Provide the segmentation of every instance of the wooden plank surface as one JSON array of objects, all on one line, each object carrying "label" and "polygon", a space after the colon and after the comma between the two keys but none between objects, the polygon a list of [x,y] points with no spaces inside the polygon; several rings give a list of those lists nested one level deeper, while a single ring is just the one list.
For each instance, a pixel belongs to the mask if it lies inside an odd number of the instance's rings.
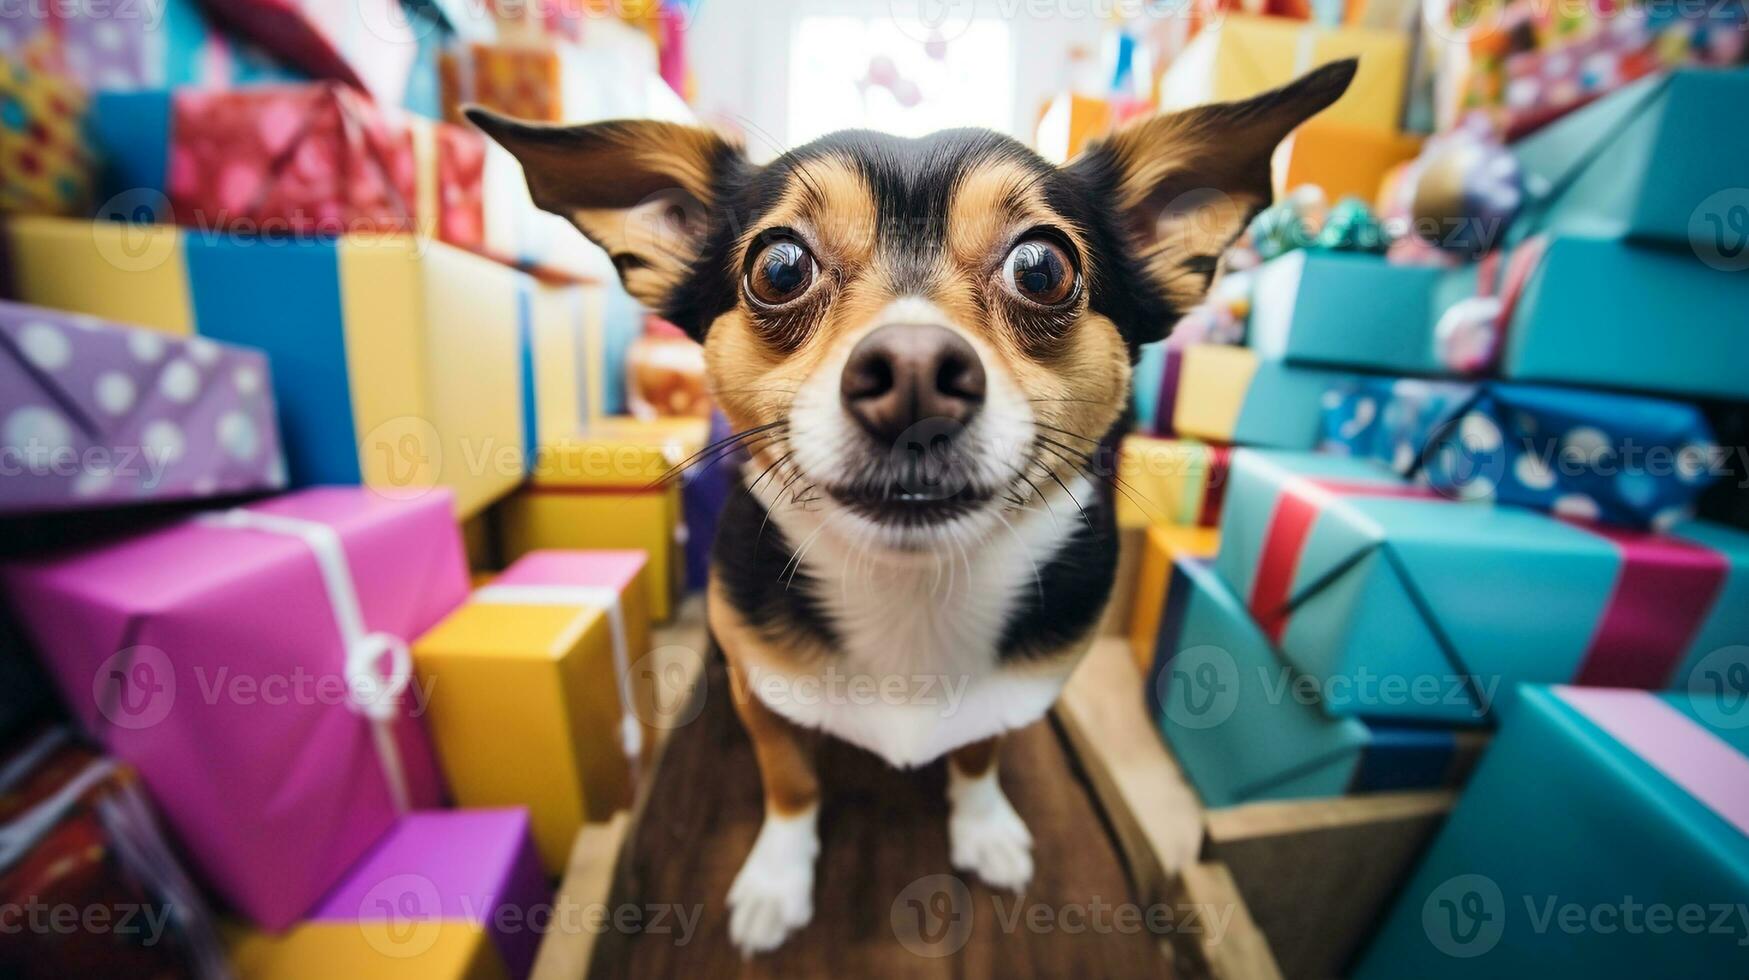
[{"label": "wooden plank surface", "polygon": [[[698,718],[672,731],[615,873],[609,910],[636,909],[646,923],[661,908],[672,922],[682,915],[696,922],[688,934],[608,929],[595,944],[590,976],[601,977],[704,976],[1088,977],[1165,975],[1167,965],[1096,804],[1061,739],[1048,723],[1035,724],[1009,737],[1002,751],[1003,786],[1035,837],[1036,874],[1025,896],[998,894],[949,865],[942,764],[910,772],[895,771],[869,754],[832,739],[816,739],[812,747],[825,789],[813,922],[774,953],[744,960],[728,941],[724,896],[759,827],[763,804],[751,747],[734,715],[723,665],[715,659],[707,665]],[[1116,911],[1120,904],[1135,911],[1135,923]]]},{"label": "wooden plank surface", "polygon": [[1280,980],[1282,975],[1270,947],[1250,913],[1227,868],[1217,862],[1193,863],[1181,869],[1173,882],[1170,900],[1177,905],[1202,910],[1198,918],[1204,927],[1180,929],[1172,936],[1178,974],[1189,980]]},{"label": "wooden plank surface", "polygon": [[588,910],[604,905],[609,899],[615,868],[630,826],[630,813],[621,810],[609,822],[586,825],[573,847],[563,879],[555,896],[554,907],[566,914],[554,916],[551,929],[543,937],[530,980],[576,980],[586,975],[600,932],[592,926]]}]

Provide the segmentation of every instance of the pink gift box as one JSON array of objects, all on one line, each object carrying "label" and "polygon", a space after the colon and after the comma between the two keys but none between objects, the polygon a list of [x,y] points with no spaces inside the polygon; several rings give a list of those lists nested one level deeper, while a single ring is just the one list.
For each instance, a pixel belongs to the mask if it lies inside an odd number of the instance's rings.
[{"label": "pink gift box", "polygon": [[397,502],[360,488],[313,488],[234,510],[207,514],[115,542],[0,568],[0,583],[73,713],[112,753],[135,767],[203,879],[240,912],[268,929],[298,920],[408,810],[440,804],[442,784],[420,720],[426,695],[411,683],[405,644],[461,603],[467,595],[465,561],[447,490]]}]

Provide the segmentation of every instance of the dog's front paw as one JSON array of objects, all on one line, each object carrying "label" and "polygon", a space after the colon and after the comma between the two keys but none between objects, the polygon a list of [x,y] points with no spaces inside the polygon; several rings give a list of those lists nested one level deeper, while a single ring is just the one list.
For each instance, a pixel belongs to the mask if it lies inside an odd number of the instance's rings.
[{"label": "dog's front paw", "polygon": [[793,816],[768,815],[753,848],[728,891],[730,939],[745,957],[777,948],[790,933],[803,927],[811,920],[814,862],[818,852],[816,825],[817,808],[810,807],[804,814]]},{"label": "dog's front paw", "polygon": [[990,886],[1018,893],[1023,892],[1033,873],[1032,840],[1027,827],[1001,792],[993,769],[984,776],[955,781],[950,787],[951,808],[949,830],[952,863],[955,868],[975,873]]}]

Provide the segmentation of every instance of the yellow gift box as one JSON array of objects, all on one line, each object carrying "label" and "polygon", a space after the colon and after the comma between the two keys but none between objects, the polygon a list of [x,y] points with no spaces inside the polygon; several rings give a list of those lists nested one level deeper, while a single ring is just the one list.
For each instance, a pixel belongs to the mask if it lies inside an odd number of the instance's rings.
[{"label": "yellow gift box", "polygon": [[[527,466],[525,442],[531,434],[524,364],[538,359],[527,352],[535,312],[552,306],[533,277],[453,247],[403,236],[271,240],[116,222],[26,218],[7,223],[15,299],[185,335],[193,333],[264,350],[269,355],[291,485],[363,484],[408,497],[442,484],[453,488],[458,516],[469,517],[522,482]],[[542,342],[558,331],[541,327]]]},{"label": "yellow gift box", "polygon": [[[315,975],[356,980],[506,980],[507,971],[485,928],[466,920],[425,920],[413,924],[338,922],[306,922],[278,935],[240,927],[230,937],[230,964],[238,980],[306,980]],[[388,936],[387,929],[417,929],[416,937]]]},{"label": "yellow gift box", "polygon": [[1383,181],[1393,168],[1416,157],[1422,145],[1421,137],[1315,119],[1293,132],[1278,148],[1274,169],[1277,196],[1281,196],[1298,187],[1309,184],[1321,187],[1331,203],[1349,195],[1370,203],[1378,201]]},{"label": "yellow gift box", "polygon": [[562,871],[574,839],[585,822],[604,820],[631,803],[634,766],[655,734],[639,721],[653,717],[650,675],[642,661],[651,649],[645,554],[637,551],[540,551],[526,555],[415,642],[412,653],[419,683],[432,691],[426,722],[455,802],[462,807],[526,806],[536,846],[549,873]]},{"label": "yellow gift box", "polygon": [[1228,13],[1219,25],[1203,29],[1175,60],[1161,81],[1161,109],[1179,109],[1201,104],[1242,99],[1279,86],[1325,63],[1349,57],[1359,57],[1358,73],[1345,96],[1316,117],[1321,121],[1336,122],[1379,130],[1396,131],[1401,114],[1410,50],[1408,35],[1400,31],[1349,27],[1327,28],[1294,19]]},{"label": "yellow gift box", "polygon": [[645,580],[651,618],[662,623],[670,617],[681,570],[678,539],[683,530],[679,480],[659,485],[658,481],[703,446],[708,430],[708,419],[663,419],[644,421],[621,417],[593,423],[586,434],[541,447],[530,485],[506,500],[498,512],[506,556],[513,559],[536,549],[636,549],[649,554]]},{"label": "yellow gift box", "polygon": [[1149,676],[1160,622],[1165,606],[1173,562],[1178,557],[1212,558],[1218,550],[1219,532],[1216,528],[1167,525],[1158,525],[1148,529],[1145,546],[1139,561],[1129,631],[1130,645],[1141,676]]},{"label": "yellow gift box", "polygon": [[1119,453],[1118,476],[1126,492],[1117,494],[1116,515],[1120,528],[1141,528],[1156,524],[1191,525],[1213,525],[1219,517],[1218,496],[1224,488],[1227,449],[1195,441],[1130,434],[1124,437]]},{"label": "yellow gift box", "polygon": [[1258,360],[1254,351],[1244,347],[1209,344],[1192,344],[1183,350],[1178,387],[1173,409],[1173,423],[1176,430],[1187,436],[1219,442],[1232,442],[1253,378],[1258,370]]}]

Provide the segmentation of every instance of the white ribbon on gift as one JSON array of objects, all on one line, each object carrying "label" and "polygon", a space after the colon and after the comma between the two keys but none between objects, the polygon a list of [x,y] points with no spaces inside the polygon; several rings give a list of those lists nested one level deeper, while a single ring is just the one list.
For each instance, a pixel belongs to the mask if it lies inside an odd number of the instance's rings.
[{"label": "white ribbon on gift", "polygon": [[198,516],[199,523],[222,528],[251,530],[296,538],[307,546],[315,558],[344,651],[343,669],[348,691],[348,708],[370,721],[375,747],[393,803],[400,813],[411,809],[405,768],[394,734],[400,699],[412,680],[412,661],[406,641],[390,633],[368,630],[339,533],[329,526],[319,522],[238,508]]},{"label": "white ribbon on gift", "polygon": [[584,606],[578,617],[579,621],[597,608],[604,610],[609,624],[616,685],[622,715],[619,735],[622,749],[634,766],[642,752],[642,730],[634,710],[634,699],[630,670],[629,643],[620,596],[616,589],[600,586],[515,584],[491,584],[474,591],[473,601],[497,605]]}]

